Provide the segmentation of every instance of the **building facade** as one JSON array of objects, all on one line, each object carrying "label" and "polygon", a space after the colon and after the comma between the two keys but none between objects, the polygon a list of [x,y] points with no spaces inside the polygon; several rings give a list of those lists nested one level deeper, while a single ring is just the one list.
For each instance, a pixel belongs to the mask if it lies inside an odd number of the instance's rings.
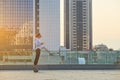
[{"label": "building facade", "polygon": [[[8,35],[9,37],[14,39],[10,39],[8,43],[10,43],[9,47],[10,46],[13,46],[11,45],[17,46],[22,48],[26,48],[29,44],[29,48],[34,49],[35,47],[35,34],[39,32],[42,34],[42,41],[44,42],[44,46],[49,50],[59,50],[60,42],[60,0],[6,0],[0,0],[0,24],[1,30],[3,26],[5,30],[6,28],[8,32],[11,32],[11,35]],[[2,38],[1,40],[0,39],[2,45]],[[13,31],[14,35],[12,33]],[[5,35],[0,35],[3,36]],[[9,36],[13,36],[11,37]],[[16,46],[15,48],[17,48]]]},{"label": "building facade", "polygon": [[[34,46],[34,42],[35,34],[39,32],[39,0],[0,0],[0,29],[2,30],[1,34],[4,33],[4,34],[0,36],[7,36],[1,39],[0,39],[1,47],[0,45],[0,47],[4,49],[6,48],[13,49],[32,49]],[[4,45],[1,45],[2,44],[7,43],[4,47],[2,46]],[[4,32],[3,30],[4,27]]]},{"label": "building facade", "polygon": [[78,51],[85,50],[91,50],[92,48],[92,0],[64,0],[64,45],[67,49],[76,50],[80,50]]},{"label": "building facade", "polygon": [[42,36],[42,40],[44,43],[45,48],[46,48],[51,51],[57,51],[59,50],[60,42],[60,0],[40,0],[40,32]]}]

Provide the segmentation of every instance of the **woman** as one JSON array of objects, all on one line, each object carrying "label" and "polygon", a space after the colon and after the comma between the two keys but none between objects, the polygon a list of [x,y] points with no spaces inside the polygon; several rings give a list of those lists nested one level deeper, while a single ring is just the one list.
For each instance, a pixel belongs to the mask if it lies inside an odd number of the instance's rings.
[{"label": "woman", "polygon": [[36,33],[35,46],[36,52],[36,56],[34,61],[34,65],[33,69],[34,67],[34,72],[38,72],[38,67],[37,66],[40,55],[41,48],[41,44],[42,45],[44,44],[40,42],[42,41],[40,40],[42,36],[41,35],[39,32],[37,35]]}]

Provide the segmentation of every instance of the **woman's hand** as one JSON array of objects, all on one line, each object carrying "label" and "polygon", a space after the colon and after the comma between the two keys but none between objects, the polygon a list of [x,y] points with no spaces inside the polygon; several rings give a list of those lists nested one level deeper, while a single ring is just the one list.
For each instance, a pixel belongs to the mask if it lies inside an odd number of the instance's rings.
[{"label": "woman's hand", "polygon": [[44,43],[41,43],[42,46]]}]

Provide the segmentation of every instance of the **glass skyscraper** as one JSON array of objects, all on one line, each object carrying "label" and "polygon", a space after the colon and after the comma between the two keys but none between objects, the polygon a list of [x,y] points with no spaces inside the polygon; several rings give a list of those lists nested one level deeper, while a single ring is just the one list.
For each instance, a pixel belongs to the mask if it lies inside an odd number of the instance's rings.
[{"label": "glass skyscraper", "polygon": [[33,0],[0,0],[0,27],[1,33],[0,31],[1,36],[0,43],[1,46],[0,47],[11,49],[27,48],[31,49],[33,47],[31,47],[33,43],[32,41],[33,35]]},{"label": "glass skyscraper", "polygon": [[[27,61],[32,61],[32,50],[35,46],[34,44],[35,34],[39,32],[39,0],[0,0],[0,54],[0,61],[3,60],[1,61],[5,62],[9,60],[8,58],[16,60],[16,58],[21,59],[21,57],[23,57],[22,60],[27,59]],[[20,59],[19,61],[21,61]]]},{"label": "glass skyscraper", "polygon": [[31,49],[35,47],[34,42],[36,32],[37,34],[40,30],[41,35],[42,33],[43,42],[45,43],[45,47],[49,49],[50,50],[58,50],[60,45],[60,0],[0,0],[0,32],[1,30],[0,36],[4,38],[1,38],[0,41],[0,47],[4,49],[6,48],[10,49],[10,48],[14,49],[27,48]]},{"label": "glass skyscraper", "polygon": [[46,48],[49,50],[55,50],[53,51],[57,50],[57,51],[59,50],[60,42],[60,0],[40,0],[40,31],[42,35],[42,39]]}]

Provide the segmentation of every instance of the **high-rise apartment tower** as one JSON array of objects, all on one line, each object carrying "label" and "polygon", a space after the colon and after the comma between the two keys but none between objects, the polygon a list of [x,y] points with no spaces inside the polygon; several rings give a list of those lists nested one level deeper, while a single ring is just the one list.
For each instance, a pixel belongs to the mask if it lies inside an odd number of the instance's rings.
[{"label": "high-rise apartment tower", "polygon": [[91,50],[92,48],[92,0],[64,0],[64,46],[68,49],[81,51],[86,50]]}]

